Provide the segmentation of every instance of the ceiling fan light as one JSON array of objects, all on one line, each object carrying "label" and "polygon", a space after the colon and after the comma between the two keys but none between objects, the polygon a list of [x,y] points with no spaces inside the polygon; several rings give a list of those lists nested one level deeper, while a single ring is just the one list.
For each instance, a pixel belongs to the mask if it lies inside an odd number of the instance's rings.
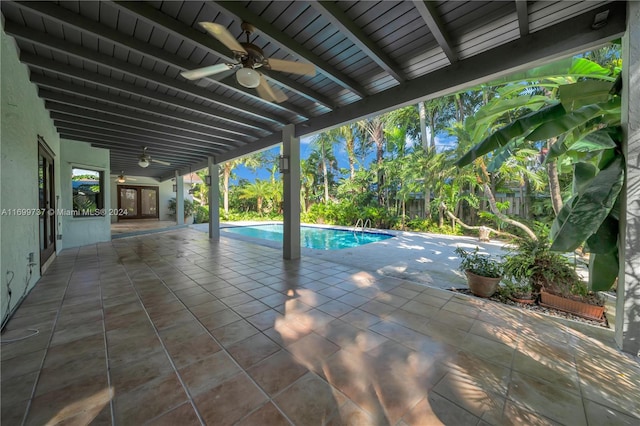
[{"label": "ceiling fan light", "polygon": [[144,157],[139,159],[138,165],[143,168],[145,168],[149,166],[149,161],[145,158]]},{"label": "ceiling fan light", "polygon": [[124,176],[123,175],[119,175],[121,176],[118,176],[117,182],[120,183],[125,183],[126,181]]},{"label": "ceiling fan light", "polygon": [[260,73],[251,68],[239,68],[236,73],[236,77],[239,84],[247,88],[255,88],[259,86],[260,82]]}]

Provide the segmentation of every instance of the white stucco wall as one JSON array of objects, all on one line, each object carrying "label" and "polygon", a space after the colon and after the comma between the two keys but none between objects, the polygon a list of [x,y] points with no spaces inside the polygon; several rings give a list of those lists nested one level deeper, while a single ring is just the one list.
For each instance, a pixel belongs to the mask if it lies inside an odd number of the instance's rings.
[{"label": "white stucco wall", "polygon": [[104,207],[107,214],[103,217],[99,216],[91,217],[74,217],[70,215],[63,215],[59,218],[62,224],[62,242],[63,248],[77,247],[98,242],[110,241],[111,237],[109,212],[111,207],[110,195],[111,180],[109,176],[110,163],[109,156],[109,150],[93,147],[87,143],[61,139],[60,144],[62,163],[60,167],[60,180],[61,184],[59,209],[68,210],[73,210],[72,175],[72,168],[90,169],[104,172]]},{"label": "white stucco wall", "polygon": [[[0,50],[1,60],[0,122],[1,126],[0,139],[0,209],[34,209],[38,208],[38,135],[42,136],[55,156],[54,160],[56,193],[60,194],[60,140],[42,100],[38,98],[36,86],[29,81],[29,72],[26,66],[19,62],[17,47],[13,39],[0,30],[1,42]],[[39,253],[39,225],[37,216],[12,216],[5,210],[5,214],[0,217],[0,241],[1,245],[0,266],[0,317],[4,319],[7,312],[11,312],[23,295],[34,286],[40,276]],[[28,253],[34,253],[34,260],[37,264],[32,267],[29,274]],[[9,302],[7,285],[10,281],[12,296],[8,307]]]},{"label": "white stucco wall", "polygon": [[[175,217],[171,217],[169,212],[168,205],[170,199],[177,197],[173,190],[173,186],[174,182],[170,180],[161,182],[153,178],[140,176],[129,175],[125,175],[127,182],[123,185],[140,186],[147,186],[158,187],[159,195],[159,220],[164,221],[175,221]],[[112,208],[117,209],[118,203],[118,184],[116,181],[119,173],[110,175],[111,189],[111,195],[110,199]],[[193,202],[193,197],[187,193],[192,184],[185,183],[185,197]],[[117,217],[112,217],[110,222],[117,222]]]}]

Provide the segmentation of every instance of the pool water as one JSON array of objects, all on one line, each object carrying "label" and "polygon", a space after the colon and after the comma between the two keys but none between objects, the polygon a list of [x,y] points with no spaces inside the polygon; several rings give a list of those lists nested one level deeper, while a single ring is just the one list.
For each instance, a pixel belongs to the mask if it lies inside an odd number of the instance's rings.
[{"label": "pool water", "polygon": [[[392,238],[392,235],[381,233],[353,231],[325,228],[321,228],[305,226],[301,226],[300,230],[301,234],[301,247],[323,250],[336,250],[355,247]],[[283,241],[283,224],[270,224],[268,225],[263,225],[232,227],[224,228],[223,231],[231,232],[245,236],[281,242]]]}]

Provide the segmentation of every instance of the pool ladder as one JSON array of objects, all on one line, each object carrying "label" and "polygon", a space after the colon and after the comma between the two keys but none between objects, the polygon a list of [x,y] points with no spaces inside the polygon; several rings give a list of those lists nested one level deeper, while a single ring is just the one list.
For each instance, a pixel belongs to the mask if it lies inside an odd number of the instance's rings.
[{"label": "pool ladder", "polygon": [[358,231],[359,228],[362,234],[366,231],[368,224],[368,228],[371,228],[371,220],[369,219],[363,220],[361,217],[356,223],[356,224],[353,229],[354,233]]}]

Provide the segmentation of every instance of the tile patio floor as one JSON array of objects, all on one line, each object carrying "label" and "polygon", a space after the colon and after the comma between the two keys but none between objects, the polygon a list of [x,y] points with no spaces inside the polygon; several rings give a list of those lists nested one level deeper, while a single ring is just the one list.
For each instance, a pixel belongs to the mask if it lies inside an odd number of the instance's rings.
[{"label": "tile patio floor", "polygon": [[2,425],[84,424],[153,425],[230,424],[255,425],[385,425],[525,425],[637,425],[640,420],[640,370],[636,361],[616,351],[610,331],[573,324],[571,328],[556,320],[392,278],[374,276],[367,272],[313,258],[284,262],[280,251],[227,238],[211,244],[204,233],[183,229],[64,251],[10,321],[3,340],[27,335],[25,328],[39,329],[39,335],[17,342],[1,344]]}]

